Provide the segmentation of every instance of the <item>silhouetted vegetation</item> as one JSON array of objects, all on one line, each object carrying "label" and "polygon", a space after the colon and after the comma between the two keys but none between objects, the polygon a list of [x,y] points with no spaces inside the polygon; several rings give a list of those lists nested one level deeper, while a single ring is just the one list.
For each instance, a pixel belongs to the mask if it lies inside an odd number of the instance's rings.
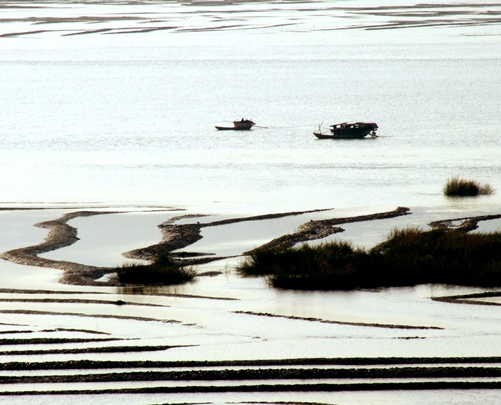
[{"label": "silhouetted vegetation", "polygon": [[443,189],[444,195],[451,197],[464,196],[491,195],[494,191],[494,190],[490,185],[486,184],[483,185],[475,181],[462,179],[458,177],[451,177],[446,184]]},{"label": "silhouetted vegetation", "polygon": [[331,242],[312,247],[305,244],[298,247],[270,250],[259,249],[248,255],[238,268],[241,273],[247,275],[266,275],[271,286],[283,288],[327,290],[365,288],[375,288],[389,286],[409,286],[426,283],[438,283],[483,286],[501,286],[501,232],[481,234],[470,234],[446,230],[423,231],[417,228],[408,228],[403,230],[394,230],[382,244],[370,250],[359,249],[346,242]]},{"label": "silhouetted vegetation", "polygon": [[183,267],[173,261],[168,254],[162,254],[157,257],[151,265],[126,264],[116,270],[120,282],[131,284],[162,284],[166,285],[181,284],[193,280],[197,273],[192,267]]}]

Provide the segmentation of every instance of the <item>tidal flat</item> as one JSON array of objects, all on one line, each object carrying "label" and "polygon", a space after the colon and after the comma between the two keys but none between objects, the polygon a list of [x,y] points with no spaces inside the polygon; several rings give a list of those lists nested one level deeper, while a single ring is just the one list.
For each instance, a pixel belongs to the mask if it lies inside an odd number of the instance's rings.
[{"label": "tidal flat", "polygon": [[[44,267],[1,261],[5,277],[0,293],[2,396],[21,404],[43,393],[47,399],[71,404],[97,397],[109,403],[119,403],[126,393],[142,403],[150,401],[178,401],[183,398],[197,404],[202,397],[212,403],[249,400],[249,395],[268,403],[286,399],[299,402],[350,403],[367,395],[389,398],[397,404],[404,399],[418,400],[425,391],[442,403],[453,403],[466,392],[478,392],[478,398],[489,398],[501,388],[501,359],[497,351],[501,338],[501,329],[497,327],[499,290],[445,285],[419,285],[414,287],[328,292],[273,289],[261,277],[242,277],[234,269],[245,251],[297,233],[303,223],[335,223],[340,227],[356,226],[361,241],[379,243],[393,227],[423,226],[442,219],[455,224],[487,213],[467,212],[446,217],[442,209],[417,208],[335,217],[336,209],[322,209],[298,213],[275,213],[240,218],[173,208],[90,207],[91,216],[82,207],[21,210],[11,208],[0,213],[10,224],[43,219],[42,223],[57,224],[60,217],[67,227],[74,229],[72,244],[51,245],[51,250],[41,255],[51,265]],[[89,283],[60,284],[66,264],[75,270],[132,260],[124,256],[124,247],[136,246],[139,250],[167,241],[158,230],[177,221],[199,225],[205,220],[199,239],[174,251],[204,253],[213,260],[196,266],[200,276],[193,282],[175,286],[112,286],[106,278]],[[39,239],[35,246],[46,243],[34,223],[21,234],[12,227],[2,230],[2,238],[10,247]],[[344,229],[327,238],[343,238]],[[53,263],[63,263],[58,271],[52,268]]]}]

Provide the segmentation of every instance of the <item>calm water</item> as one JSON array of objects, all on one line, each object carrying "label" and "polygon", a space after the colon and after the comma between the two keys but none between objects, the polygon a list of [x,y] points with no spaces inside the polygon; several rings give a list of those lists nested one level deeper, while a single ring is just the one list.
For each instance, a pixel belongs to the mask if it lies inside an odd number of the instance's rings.
[{"label": "calm water", "polygon": [[[442,204],[441,188],[449,176],[460,175],[501,188],[501,142],[498,132],[498,116],[501,104],[499,24],[478,24],[477,19],[488,19],[487,11],[499,12],[500,6],[452,8],[456,15],[429,17],[427,8],[410,9],[396,6],[388,11],[362,9],[375,1],[267,5],[266,1],[236,5],[191,6],[173,2],[146,5],[41,3],[39,9],[21,9],[7,1],[0,28],[0,140],[0,202],[84,202],[210,205],[216,203],[228,210],[260,211],[330,207],[368,206],[381,208],[417,204]],[[337,142],[316,140],[312,133],[319,125],[354,120],[378,122],[380,138]],[[260,126],[246,133],[218,132],[213,127],[242,117],[252,118]],[[366,29],[404,21],[420,26],[390,29]],[[496,195],[475,202],[482,207],[496,207],[501,200]],[[147,27],[164,27],[155,31],[137,33]],[[26,18],[33,17],[46,23],[35,25]],[[71,18],[57,23],[44,18]]]}]

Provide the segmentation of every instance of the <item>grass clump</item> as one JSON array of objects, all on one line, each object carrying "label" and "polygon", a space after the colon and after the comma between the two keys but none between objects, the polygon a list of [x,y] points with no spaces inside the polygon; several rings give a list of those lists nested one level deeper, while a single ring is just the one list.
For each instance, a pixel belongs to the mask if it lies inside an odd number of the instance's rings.
[{"label": "grass clump", "polygon": [[332,242],[313,247],[306,245],[274,251],[259,249],[250,254],[238,268],[240,272],[249,275],[267,275],[269,283],[274,287],[313,290],[344,290],[360,288],[374,288],[396,286],[409,286],[426,283],[437,283],[482,286],[501,286],[501,232],[485,234],[471,234],[441,230],[423,231],[416,228],[393,231],[379,249],[366,250],[354,248],[346,242]]},{"label": "grass clump", "polygon": [[443,189],[444,195],[451,197],[466,196],[489,195],[493,193],[494,189],[490,185],[486,184],[481,184],[475,181],[463,179],[458,177],[453,177],[449,179]]},{"label": "grass clump", "polygon": [[192,267],[184,267],[174,262],[168,254],[159,254],[150,265],[126,264],[117,269],[119,281],[128,284],[157,284],[170,285],[181,284],[193,280],[197,273]]}]

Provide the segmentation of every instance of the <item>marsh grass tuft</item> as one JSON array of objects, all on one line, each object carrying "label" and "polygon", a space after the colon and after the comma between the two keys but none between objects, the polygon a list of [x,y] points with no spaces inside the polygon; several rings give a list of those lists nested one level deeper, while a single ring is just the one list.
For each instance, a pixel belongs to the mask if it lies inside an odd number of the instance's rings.
[{"label": "marsh grass tuft", "polygon": [[331,242],[313,247],[306,245],[274,251],[256,250],[236,269],[246,275],[267,275],[270,285],[281,288],[327,290],[388,287],[393,286],[409,286],[426,283],[438,283],[483,286],[501,286],[501,232],[482,234],[471,234],[442,230],[423,231],[417,228],[409,228],[401,230],[393,230],[383,244],[384,248],[368,250],[356,249],[346,242]]},{"label": "marsh grass tuft", "polygon": [[181,284],[193,280],[197,273],[192,267],[183,267],[173,261],[168,254],[161,254],[149,265],[126,264],[118,268],[117,272],[120,282],[131,284],[157,284],[170,285]]},{"label": "marsh grass tuft", "polygon": [[470,196],[485,195],[489,195],[493,193],[494,189],[488,184],[481,184],[475,181],[470,180],[462,179],[458,177],[453,177],[449,179],[443,189],[444,195],[451,197]]}]

